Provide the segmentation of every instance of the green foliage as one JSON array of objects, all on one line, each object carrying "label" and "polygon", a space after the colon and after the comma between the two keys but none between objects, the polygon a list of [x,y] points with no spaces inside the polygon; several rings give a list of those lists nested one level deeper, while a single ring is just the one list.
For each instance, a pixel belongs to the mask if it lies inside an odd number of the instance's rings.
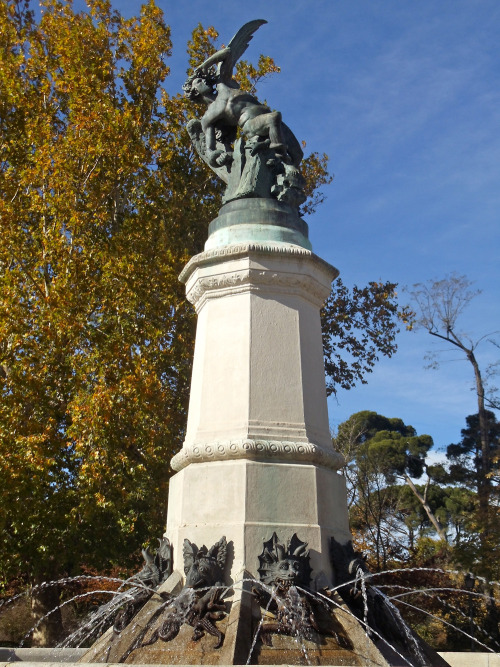
[{"label": "green foliage", "polygon": [[[461,430],[462,440],[456,444],[450,444],[447,448],[447,456],[451,463],[449,471],[451,481],[477,490],[481,484],[481,477],[483,473],[481,437],[479,415],[475,414],[466,417],[467,428]],[[493,412],[486,410],[487,441],[489,448],[489,460],[494,462],[498,457],[500,450],[500,425]],[[495,471],[491,470],[490,479],[496,479]]]},{"label": "green foliage", "polygon": [[[461,518],[456,542],[455,555],[457,562],[469,569],[490,579],[498,579],[500,571],[497,565],[498,557],[493,556],[500,553],[500,517],[498,509],[498,499],[499,495],[497,463],[500,450],[500,425],[493,412],[485,410],[485,430],[487,435],[489,471],[486,476],[483,461],[483,448],[479,414],[469,415],[466,419],[467,427],[461,430],[462,440],[458,443],[449,445],[447,449],[447,457],[449,461],[447,482],[455,486],[455,496],[450,498],[449,509],[453,516]],[[488,497],[487,530],[485,530],[484,514],[480,511],[479,498],[485,482],[489,485]]]},{"label": "green foliage", "polygon": [[[388,595],[410,625],[437,650],[478,650],[488,646],[494,650],[498,641],[498,592],[487,581],[499,579],[499,536],[496,505],[491,506],[490,529],[486,537],[482,534],[476,480],[478,466],[474,464],[481,452],[477,414],[467,418],[468,429],[464,429],[462,444],[450,446],[449,455],[453,454],[455,463],[447,470],[443,464],[428,466],[426,459],[432,445],[431,436],[418,436],[413,428],[399,419],[390,419],[369,410],[354,414],[340,425],[334,444],[346,457],[347,464],[344,470],[350,501],[350,521],[355,547],[365,552],[371,571],[392,571],[377,578],[377,585]],[[490,417],[491,442],[496,442],[498,424]],[[426,484],[416,484],[411,480],[426,473]],[[435,531],[442,535],[448,539],[436,539]],[[477,645],[468,634],[484,644]]]},{"label": "green foliage", "polygon": [[398,476],[408,474],[417,478],[422,475],[426,456],[433,444],[432,438],[427,435],[417,436],[415,429],[397,418],[388,418],[371,411],[363,411],[354,414],[345,422],[340,425],[335,443],[344,453],[347,446],[352,449],[346,453],[350,460],[359,470],[370,469],[375,466],[380,473],[384,475],[387,484],[392,484]]},{"label": "green foliage", "polygon": [[353,415],[339,426],[334,445],[346,458],[345,474],[348,487],[351,527],[363,536],[357,539],[372,551],[372,564],[378,570],[386,568],[390,561],[401,559],[413,548],[417,535],[428,528],[428,520],[421,503],[409,487],[398,483],[410,477],[420,477],[423,473],[427,454],[432,445],[432,438],[427,435],[418,436],[413,427],[405,424],[401,419],[385,417],[374,412],[362,411]]},{"label": "green foliage", "polygon": [[396,283],[385,283],[371,282],[365,287],[354,286],[352,292],[339,278],[333,285],[331,294],[322,311],[323,340],[328,394],[336,393],[338,387],[349,389],[359,382],[366,383],[366,375],[370,373],[381,355],[391,357],[397,349],[395,339],[398,332],[398,321],[404,314],[398,309],[396,287]]}]

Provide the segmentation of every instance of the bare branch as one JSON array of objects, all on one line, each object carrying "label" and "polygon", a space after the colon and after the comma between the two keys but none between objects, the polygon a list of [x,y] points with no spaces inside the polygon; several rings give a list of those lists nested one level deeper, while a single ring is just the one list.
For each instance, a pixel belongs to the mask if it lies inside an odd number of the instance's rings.
[{"label": "bare branch", "polygon": [[472,284],[464,275],[451,274],[440,280],[433,279],[427,283],[418,283],[413,285],[413,290],[407,290],[415,303],[418,307],[416,315],[416,325],[425,328],[431,333],[440,333],[445,340],[454,329],[458,318],[473,298],[479,294],[481,290],[473,290],[469,289]]},{"label": "bare branch", "polygon": [[[417,308],[416,323],[427,330],[429,334],[446,342],[461,350],[473,368],[481,446],[481,460],[480,481],[478,485],[479,507],[479,516],[483,529],[481,537],[485,545],[489,529],[489,508],[491,489],[491,482],[488,476],[491,471],[490,438],[486,406],[499,408],[496,397],[485,398],[485,384],[475,351],[479,344],[492,335],[491,333],[483,335],[475,340],[471,339],[468,335],[457,332],[456,326],[458,319],[473,298],[478,295],[480,291],[470,289],[472,283],[464,276],[452,274],[443,279],[430,281],[426,284],[416,284],[410,293]],[[495,341],[491,341],[495,346],[499,347]],[[491,375],[491,366],[488,371]]]}]

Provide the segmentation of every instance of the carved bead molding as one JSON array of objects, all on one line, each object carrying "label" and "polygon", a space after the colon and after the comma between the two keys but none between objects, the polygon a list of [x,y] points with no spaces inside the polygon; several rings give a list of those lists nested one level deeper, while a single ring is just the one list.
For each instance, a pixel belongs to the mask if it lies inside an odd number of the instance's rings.
[{"label": "carved bead molding", "polygon": [[[244,243],[227,246],[207,251],[193,257],[180,274],[179,280],[187,285],[187,297],[199,310],[204,302],[203,297],[209,293],[211,298],[248,290],[253,292],[266,290],[295,292],[314,300],[319,307],[329,295],[331,281],[339,274],[336,269],[307,249],[287,244]],[[216,265],[220,266],[229,261],[267,257],[275,259],[276,263],[270,262],[268,266],[235,266],[233,271],[222,271],[216,273]],[[285,265],[286,258],[307,260],[310,269],[298,272]],[[202,270],[196,279],[193,275],[197,269]]]},{"label": "carved bead molding", "polygon": [[335,470],[340,469],[345,463],[343,456],[334,450],[326,450],[311,443],[301,443],[286,441],[270,441],[246,439],[224,442],[184,444],[183,449],[172,458],[171,467],[178,472],[192,463],[240,459],[261,460],[268,460],[315,464]]}]

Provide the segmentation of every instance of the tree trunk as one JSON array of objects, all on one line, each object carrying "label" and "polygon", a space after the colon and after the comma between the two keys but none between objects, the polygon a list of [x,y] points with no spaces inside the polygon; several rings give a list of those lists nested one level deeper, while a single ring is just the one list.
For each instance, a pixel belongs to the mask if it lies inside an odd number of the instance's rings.
[{"label": "tree trunk", "polygon": [[479,518],[481,525],[480,537],[482,546],[486,546],[489,533],[489,506],[491,487],[491,483],[488,477],[491,467],[489,433],[485,404],[485,393],[479,366],[474,353],[475,345],[466,346],[453,330],[452,326],[447,326],[447,335],[444,336],[429,329],[429,333],[458,347],[466,356],[473,368],[475,380],[478,408],[481,449],[481,462],[477,469],[478,474],[477,485],[479,504]]},{"label": "tree trunk", "polygon": [[481,534],[482,541],[485,542],[489,533],[489,506],[491,485],[488,476],[491,467],[489,434],[488,421],[486,413],[484,395],[484,388],[480,371],[476,358],[472,351],[469,351],[467,356],[474,369],[478,407],[479,425],[481,445],[481,459],[478,478],[479,515],[483,531]]},{"label": "tree trunk", "polygon": [[[410,477],[407,475],[405,475],[405,479],[407,483],[416,497],[422,505],[429,519],[433,525],[438,535],[441,540],[447,541],[447,537],[446,532],[444,528],[434,514],[431,509],[427,502],[425,497],[420,494],[417,489]],[[427,486],[429,483],[428,479]]]},{"label": "tree trunk", "polygon": [[33,632],[31,645],[34,647],[55,647],[63,639],[62,614],[59,606],[60,598],[59,586],[49,586],[45,587],[39,584],[32,589],[31,598],[31,613],[33,622],[33,626],[36,626]]},{"label": "tree trunk", "polygon": [[480,586],[486,597],[486,610],[487,608],[486,616],[482,623],[482,627],[487,634],[497,643],[499,638],[499,615],[495,597],[495,590],[487,583]]}]

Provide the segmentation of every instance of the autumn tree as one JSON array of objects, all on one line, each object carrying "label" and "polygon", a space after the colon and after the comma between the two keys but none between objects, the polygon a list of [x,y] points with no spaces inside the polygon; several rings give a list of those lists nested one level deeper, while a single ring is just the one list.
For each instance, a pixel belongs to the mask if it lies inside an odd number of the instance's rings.
[{"label": "autumn tree", "polygon": [[[171,51],[169,30],[154,3],[144,5],[140,18],[125,21],[103,1],[91,2],[88,13],[74,13],[70,3],[48,0],[38,24],[26,3],[3,2],[0,10],[2,50],[0,118],[2,142],[1,187],[0,435],[1,483],[3,493],[1,571],[4,578],[24,571],[32,584],[70,572],[82,561],[101,566],[122,559],[125,565],[137,546],[162,529],[170,456],[181,443],[190,366],[193,320],[176,276],[192,252],[202,248],[203,238],[198,212],[202,199],[209,210],[218,190],[194,164],[181,129],[186,114],[181,101],[159,96],[159,87],[169,72],[163,60]],[[42,589],[34,604],[41,611],[54,603],[53,589]],[[50,632],[39,641],[51,642]]]},{"label": "autumn tree", "polygon": [[[177,277],[189,257],[203,249],[207,222],[217,216],[222,186],[194,154],[184,127],[193,110],[179,94],[169,95],[164,87],[171,48],[169,29],[153,0],[143,5],[140,17],[125,19],[105,0],[88,0],[88,11],[75,12],[71,0],[43,0],[38,21],[26,0],[0,1],[0,222],[0,484],[2,488],[0,578],[24,575],[31,585],[77,571],[81,562],[101,569],[113,563],[129,564],[138,547],[163,530],[170,457],[182,446],[196,321]],[[378,354],[394,353],[396,306],[394,285],[373,283],[350,293],[340,282],[324,311],[326,357],[330,388],[355,385],[372,368]],[[309,213],[322,199],[317,187],[329,181],[325,156],[313,154],[305,158]],[[216,30],[196,27],[187,55],[192,67],[215,50]],[[256,67],[240,62],[239,76],[243,85],[252,87],[260,78],[277,69],[270,57],[262,57]],[[57,588],[42,588],[33,596],[37,616],[58,602]],[[33,642],[51,644],[61,623],[54,613],[51,625]],[[331,345],[335,337],[353,357],[348,361],[339,358]]]}]

